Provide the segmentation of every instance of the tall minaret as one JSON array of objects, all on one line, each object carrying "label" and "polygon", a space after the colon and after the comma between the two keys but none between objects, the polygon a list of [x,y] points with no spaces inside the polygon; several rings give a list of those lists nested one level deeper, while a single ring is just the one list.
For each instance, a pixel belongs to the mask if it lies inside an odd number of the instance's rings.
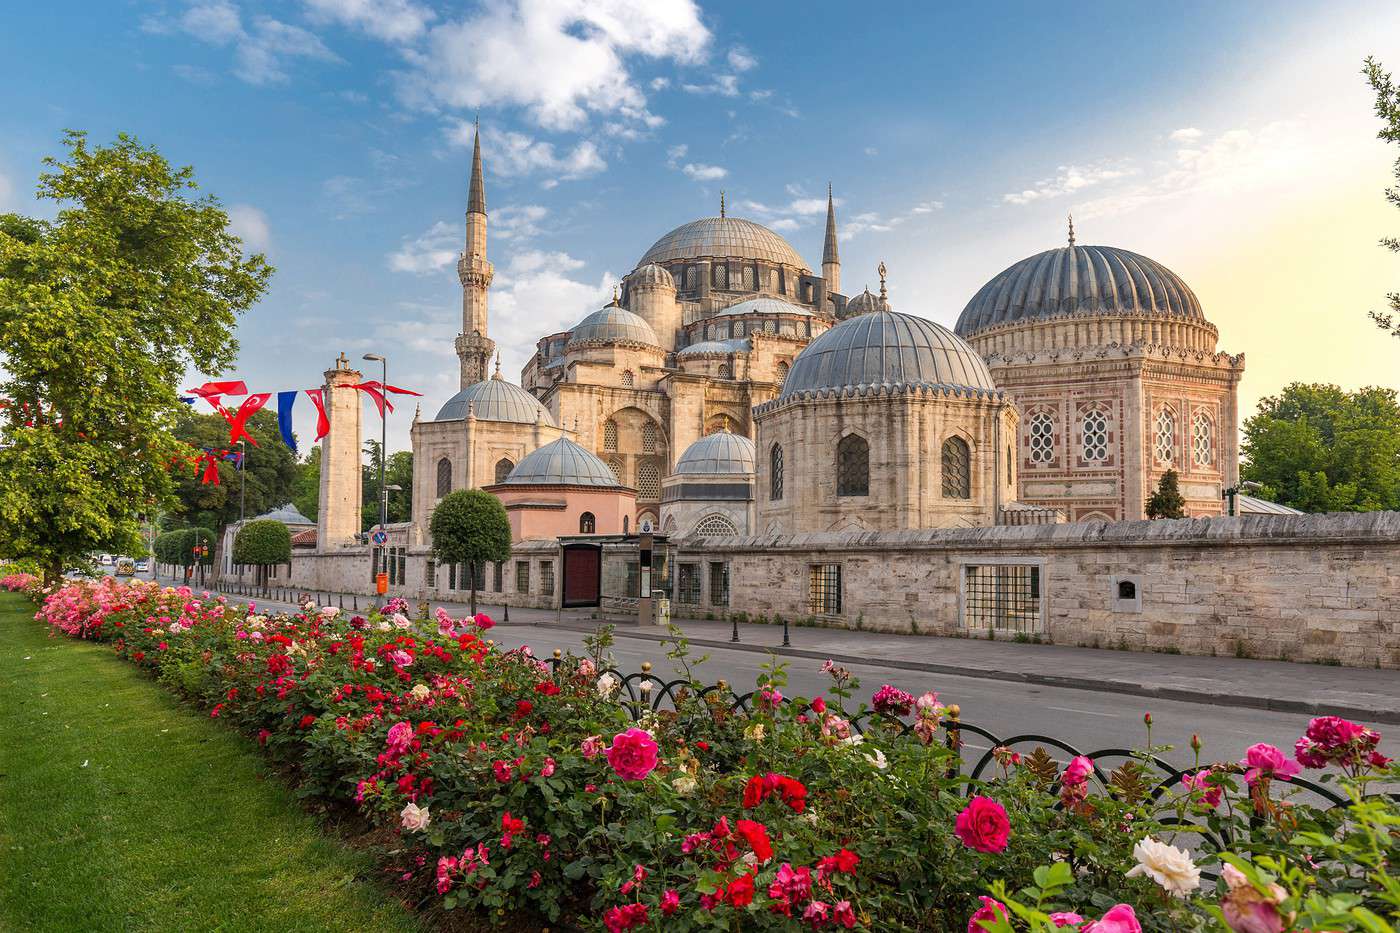
[{"label": "tall minaret", "polygon": [[458,261],[458,272],[463,291],[463,318],[462,331],[456,339],[455,348],[461,364],[460,384],[462,388],[487,379],[490,359],[495,349],[495,343],[487,337],[487,293],[493,277],[493,267],[486,257],[487,233],[487,217],[485,201],[479,125],[478,121],[475,135],[466,216],[466,231],[465,248]]},{"label": "tall minaret", "polygon": [[828,206],[825,239],[822,263],[822,273],[825,280],[827,293],[841,294],[840,277],[840,265],[837,246],[836,224],[832,191],[829,183],[828,190]]}]

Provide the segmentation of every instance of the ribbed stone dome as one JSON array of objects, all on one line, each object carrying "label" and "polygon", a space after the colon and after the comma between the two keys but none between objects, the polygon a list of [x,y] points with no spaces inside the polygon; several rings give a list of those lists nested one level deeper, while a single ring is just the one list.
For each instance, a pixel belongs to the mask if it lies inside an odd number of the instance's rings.
[{"label": "ribbed stone dome", "polygon": [[809,316],[813,314],[811,309],[776,298],[764,296],[745,300],[729,306],[718,311],[714,315],[775,314],[789,314]]},{"label": "ribbed stone dome", "polygon": [[584,318],[572,331],[568,346],[592,341],[608,343],[628,343],[659,347],[660,342],[652,327],[641,317],[615,304],[610,304]]},{"label": "ribbed stone dome", "polygon": [[746,219],[730,217],[709,217],[687,223],[669,232],[656,241],[638,263],[639,267],[652,263],[662,263],[680,260],[708,258],[733,258],[762,260],[806,270],[808,266],[794,248],[782,237],[770,229]]},{"label": "ribbed stone dome", "polygon": [[954,328],[963,337],[994,326],[1078,313],[1167,315],[1202,323],[1206,322],[1197,297],[1180,277],[1154,260],[1126,250],[1102,246],[1068,246],[1046,251],[1016,263],[986,283],[966,306]]},{"label": "ribbed stone dome", "polygon": [[675,288],[674,278],[665,268],[654,263],[648,263],[639,267],[626,277],[629,287],[660,287]]},{"label": "ribbed stone dome", "polygon": [[693,356],[712,353],[728,353],[749,351],[750,345],[747,338],[729,338],[731,339],[701,341],[690,345],[678,351],[677,357]]},{"label": "ribbed stone dome", "polygon": [[747,437],[722,430],[703,437],[690,445],[677,460],[674,471],[678,474],[742,474],[755,472],[755,444]]},{"label": "ribbed stone dome", "polygon": [[995,392],[996,386],[984,360],[964,340],[942,326],[924,318],[891,311],[879,311],[847,319],[812,341],[796,358],[783,385],[780,398],[807,391],[882,384],[911,383],[974,388]]},{"label": "ribbed stone dome", "polygon": [[845,313],[848,318],[881,310],[888,310],[888,302],[871,293],[867,287],[862,293],[851,298],[845,306]]},{"label": "ribbed stone dome", "polygon": [[473,416],[479,420],[535,424],[537,419],[550,426],[555,426],[555,421],[547,409],[530,393],[519,386],[506,381],[498,373],[491,378],[464,388],[447,401],[438,412],[435,421],[466,419],[470,405]]},{"label": "ribbed stone dome", "polygon": [[257,520],[274,520],[289,525],[299,524],[304,525],[315,525],[316,523],[304,516],[294,504],[288,503],[280,507],[276,508],[257,516]]},{"label": "ribbed stone dome", "polygon": [[611,469],[598,457],[567,438],[562,437],[537,449],[521,459],[503,482],[510,485],[577,485],[614,488],[620,486]]}]

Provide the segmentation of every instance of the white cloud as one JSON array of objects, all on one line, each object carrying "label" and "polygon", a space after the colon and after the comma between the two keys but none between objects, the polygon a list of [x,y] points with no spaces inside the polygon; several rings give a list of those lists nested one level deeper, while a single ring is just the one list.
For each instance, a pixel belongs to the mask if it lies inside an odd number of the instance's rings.
[{"label": "white cloud", "polygon": [[1172,132],[1169,137],[1172,141],[1185,142],[1192,142],[1200,138],[1204,134],[1200,129],[1192,127],[1178,129]]},{"label": "white cloud", "polygon": [[541,231],[538,225],[547,215],[548,211],[545,207],[537,205],[511,205],[493,211],[490,218],[490,237],[506,240],[523,240],[538,235]]},{"label": "white cloud", "polygon": [[161,34],[181,31],[204,43],[216,46],[233,46],[235,73],[244,82],[261,86],[284,83],[288,77],[285,66],[287,59],[302,58],[323,61],[340,61],[316,36],[305,29],[265,16],[255,17],[250,27],[245,27],[239,8],[228,0],[201,0],[192,4],[172,23],[149,17],[142,26],[146,31]]},{"label": "white cloud", "polygon": [[679,144],[667,148],[667,166],[673,169],[678,168],[679,161],[687,155],[688,151],[688,145],[684,144]]},{"label": "white cloud", "polygon": [[737,46],[728,51],[727,60],[730,67],[737,72],[744,72],[753,68],[758,64],[757,60],[749,50],[743,46]]},{"label": "white cloud", "polygon": [[1055,176],[1037,181],[1032,187],[1005,194],[1002,201],[1009,204],[1023,205],[1042,200],[1059,197],[1134,174],[1136,170],[1122,163],[1114,164],[1099,163],[1090,166],[1062,165],[1057,168]]},{"label": "white cloud", "polygon": [[627,68],[626,57],[634,55],[693,64],[703,60],[710,38],[694,0],[496,0],[463,19],[437,25],[430,30],[424,45],[407,54],[412,68],[400,77],[400,93],[409,104],[422,107],[477,108],[483,106],[521,106],[539,126],[553,130],[578,129],[593,114],[614,114],[646,122],[657,119],[646,110],[646,98]]},{"label": "white cloud", "polygon": [[689,93],[703,95],[714,94],[726,97],[736,97],[739,93],[737,76],[732,74],[715,74],[710,82],[703,84],[682,84],[681,89]]},{"label": "white cloud", "polygon": [[866,147],[864,150],[865,155],[870,156],[874,156],[878,155],[878,149],[875,147]]},{"label": "white cloud", "polygon": [[172,72],[182,79],[192,84],[207,85],[214,83],[215,75],[207,69],[202,67],[188,64],[176,64],[171,66]]},{"label": "white cloud", "polygon": [[604,306],[618,278],[606,271],[593,284],[574,277],[586,264],[565,253],[525,250],[511,255],[497,273],[491,292],[491,335],[502,347],[505,357],[504,368],[515,373],[534,352],[536,342],[541,336],[569,329],[588,313]]},{"label": "white cloud", "polygon": [[883,214],[879,212],[862,212],[844,220],[838,217],[838,234],[840,240],[846,241],[867,233],[883,233],[888,232],[916,218],[942,210],[944,205],[941,201],[932,200],[917,203],[911,207],[893,214]]},{"label": "white cloud", "polygon": [[769,99],[772,95],[773,91],[769,89],[752,90],[749,94],[750,99],[754,101],[761,101]]},{"label": "white cloud", "polygon": [[390,254],[388,263],[391,270],[416,274],[426,274],[440,271],[449,267],[456,261],[465,237],[464,229],[439,221],[418,237],[405,238],[399,249]]},{"label": "white cloud", "polygon": [[429,23],[435,19],[435,12],[413,0],[302,0],[313,20],[324,22],[335,22],[361,30],[372,37],[391,42],[405,42],[415,39],[424,33]]},{"label": "white cloud", "polygon": [[670,85],[670,81],[669,77],[659,76],[652,79],[649,85],[653,91],[658,91],[666,89]]},{"label": "white cloud", "polygon": [[[572,180],[599,173],[608,167],[596,143],[586,139],[579,142],[570,150],[561,154],[557,153],[553,144],[519,132],[483,130],[483,153],[490,163],[490,172],[506,177],[542,174],[549,175],[549,186],[561,180]],[[448,128],[448,140],[459,147],[471,147],[475,129],[471,122],[459,119]]]},{"label": "white cloud", "polygon": [[720,166],[698,163],[686,163],[681,170],[688,177],[697,181],[711,181],[721,179],[727,176],[728,170]]},{"label": "white cloud", "polygon": [[270,226],[266,214],[257,208],[246,204],[233,204],[227,208],[230,230],[241,239],[246,247],[245,252],[269,252],[271,245],[271,235]]}]

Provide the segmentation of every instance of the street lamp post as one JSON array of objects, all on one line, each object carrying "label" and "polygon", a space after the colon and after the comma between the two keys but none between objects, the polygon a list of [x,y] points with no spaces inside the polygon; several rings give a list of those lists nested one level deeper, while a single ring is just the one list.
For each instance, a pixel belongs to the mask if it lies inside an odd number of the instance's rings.
[{"label": "street lamp post", "polygon": [[[387,523],[387,508],[388,502],[385,481],[387,426],[387,410],[381,410],[381,446],[379,452],[379,461],[380,512],[379,525],[381,531]],[[377,361],[381,363],[382,371],[380,390],[387,409],[387,360],[384,355],[372,353],[365,353],[362,358],[367,361]]]},{"label": "street lamp post", "polygon": [[1236,498],[1243,491],[1256,491],[1262,488],[1260,484],[1252,481],[1243,481],[1234,486],[1222,490],[1222,497],[1227,503],[1227,515],[1233,518],[1236,514]]},{"label": "street lamp post", "polygon": [[[240,528],[245,519],[246,499],[246,439],[239,439],[240,454],[237,466],[240,480]],[[238,564],[238,576],[240,583],[243,571],[243,564]]]}]

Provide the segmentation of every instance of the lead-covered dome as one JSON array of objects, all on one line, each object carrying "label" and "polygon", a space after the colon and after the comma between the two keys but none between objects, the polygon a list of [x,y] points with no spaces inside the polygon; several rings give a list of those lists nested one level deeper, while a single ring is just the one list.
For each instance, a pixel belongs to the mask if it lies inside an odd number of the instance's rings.
[{"label": "lead-covered dome", "polygon": [[851,317],[888,309],[888,301],[871,293],[867,286],[862,293],[851,298],[845,305],[845,315]]},{"label": "lead-covered dome", "polygon": [[528,391],[501,378],[498,371],[492,378],[465,387],[447,401],[438,412],[435,420],[440,421],[465,419],[469,411],[479,420],[535,424],[538,420],[549,426],[555,426],[555,421],[547,409]]},{"label": "lead-covered dome", "polygon": [[659,347],[660,342],[653,328],[641,317],[614,303],[588,315],[572,330],[568,346],[590,342],[636,344]]},{"label": "lead-covered dome", "polygon": [[1016,263],[986,283],[965,307],[954,330],[963,337],[991,327],[1079,313],[1135,315],[1164,315],[1206,324],[1199,300],[1180,277],[1157,262],[1139,254],[1113,247],[1073,245],[1045,251]]},{"label": "lead-covered dome", "polygon": [[503,482],[508,485],[576,485],[615,488],[620,485],[611,469],[598,457],[567,438],[562,437],[537,449],[526,456],[513,468]]},{"label": "lead-covered dome", "polygon": [[682,260],[708,258],[734,258],[760,260],[804,270],[808,267],[796,250],[781,236],[768,228],[746,219],[722,216],[703,218],[680,226],[658,239],[640,260],[638,266]]},{"label": "lead-covered dome", "polygon": [[675,464],[674,473],[694,475],[739,474],[750,474],[755,472],[755,444],[748,437],[721,430],[701,438],[687,447]]},{"label": "lead-covered dome", "polygon": [[646,263],[635,270],[625,278],[630,287],[662,287],[675,289],[675,282],[673,276],[663,267],[654,263]]},{"label": "lead-covered dome", "polygon": [[810,308],[800,306],[779,298],[764,296],[744,300],[726,307],[714,313],[714,316],[727,315],[766,314],[786,314],[807,316],[811,317],[813,313]]},{"label": "lead-covered dome", "polygon": [[845,320],[812,341],[795,360],[779,394],[781,398],[808,391],[886,384],[921,384],[997,390],[987,365],[972,347],[951,331],[928,319],[891,311],[878,311]]}]

